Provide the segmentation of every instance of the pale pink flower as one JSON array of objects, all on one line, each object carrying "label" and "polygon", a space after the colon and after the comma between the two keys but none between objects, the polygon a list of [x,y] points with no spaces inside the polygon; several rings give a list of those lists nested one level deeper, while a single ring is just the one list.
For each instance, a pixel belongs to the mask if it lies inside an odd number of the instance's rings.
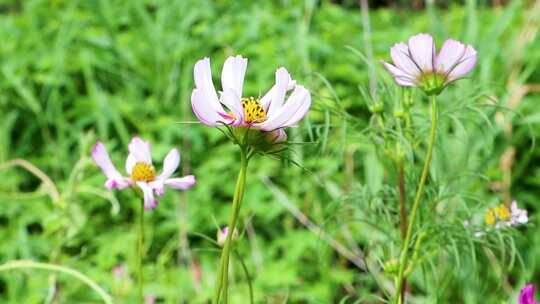
[{"label": "pale pink flower", "polygon": [[521,289],[519,297],[519,304],[538,304],[538,303],[534,298],[535,288],[532,284],[528,284],[522,289]]},{"label": "pale pink flower", "polygon": [[437,55],[433,37],[428,34],[417,34],[409,39],[407,44],[402,42],[395,44],[391,49],[391,56],[393,64],[382,62],[387,71],[391,74],[398,85],[408,87],[419,87],[424,90],[427,94],[438,94],[450,83],[461,78],[471,71],[475,65],[477,60],[477,51],[470,45],[466,45],[458,41],[451,39],[446,40]]},{"label": "pale pink flower", "polygon": [[165,187],[181,190],[185,190],[191,188],[195,183],[195,177],[191,175],[178,178],[170,178],[179,166],[180,160],[180,155],[178,149],[174,148],[167,154],[163,163],[163,171],[158,176],[152,162],[149,142],[143,140],[138,137],[134,137],[128,145],[129,154],[126,160],[125,168],[128,175],[124,176],[118,171],[112,163],[103,143],[97,142],[92,151],[92,156],[95,162],[107,177],[105,185],[108,189],[117,189],[121,190],[131,186],[136,186],[141,189],[144,197],[144,203],[145,209],[150,210],[156,207],[158,203],[154,196],[155,193],[160,196],[164,194]]},{"label": "pale pink flower", "polygon": [[[309,91],[304,87],[293,80],[286,69],[282,67],[275,72],[275,84],[261,99],[243,96],[243,86],[247,65],[247,59],[240,56],[228,57],[223,66],[221,77],[221,84],[222,90],[218,94],[213,84],[209,58],[200,59],[195,65],[194,70],[195,87],[191,97],[193,111],[199,120],[206,125],[214,127],[222,125],[241,126],[267,132],[272,132],[296,125],[307,113],[311,105],[311,99]],[[280,132],[275,138],[281,141],[286,139],[286,133]],[[286,96],[289,91],[293,91],[286,100]]]}]

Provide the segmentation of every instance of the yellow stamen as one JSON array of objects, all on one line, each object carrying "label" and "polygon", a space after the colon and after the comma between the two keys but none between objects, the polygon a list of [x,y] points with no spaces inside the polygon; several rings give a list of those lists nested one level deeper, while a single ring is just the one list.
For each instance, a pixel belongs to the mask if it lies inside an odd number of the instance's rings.
[{"label": "yellow stamen", "polygon": [[259,101],[252,97],[247,98],[242,98],[242,104],[244,111],[244,121],[247,123],[258,123],[263,122],[267,119],[266,111],[262,106]]},{"label": "yellow stamen", "polygon": [[499,205],[499,206],[494,208],[495,213],[500,220],[505,221],[509,220],[511,218],[511,214],[509,209],[504,205]]},{"label": "yellow stamen", "polygon": [[134,166],[132,170],[131,179],[136,182],[138,181],[149,182],[154,180],[156,176],[156,174],[155,170],[153,166],[142,162],[137,162]]},{"label": "yellow stamen", "polygon": [[488,209],[485,216],[485,223],[490,226],[495,224],[495,215],[492,209]]}]

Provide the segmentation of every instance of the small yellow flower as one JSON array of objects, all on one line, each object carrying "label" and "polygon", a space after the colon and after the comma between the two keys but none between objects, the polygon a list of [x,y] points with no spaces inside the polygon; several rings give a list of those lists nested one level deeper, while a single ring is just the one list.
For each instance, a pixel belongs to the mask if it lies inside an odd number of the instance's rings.
[{"label": "small yellow flower", "polygon": [[485,223],[490,226],[495,224],[495,214],[493,210],[491,208],[487,210],[485,217]]}]

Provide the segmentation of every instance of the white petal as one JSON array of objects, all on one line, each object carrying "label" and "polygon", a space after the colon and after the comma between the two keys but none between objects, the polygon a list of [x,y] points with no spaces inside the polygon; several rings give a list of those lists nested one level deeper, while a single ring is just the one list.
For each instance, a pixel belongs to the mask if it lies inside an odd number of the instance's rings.
[{"label": "white petal", "polygon": [[152,189],[148,183],[139,181],[137,184],[141,189],[143,191],[144,201],[144,206],[145,210],[151,210],[155,208],[157,206],[158,202],[154,197],[153,189]]},{"label": "white petal", "polygon": [[234,115],[235,121],[236,122],[232,124],[240,124],[243,122],[244,116],[244,112],[240,97],[241,96],[237,95],[235,91],[231,89],[226,89],[221,95],[221,102],[225,105],[231,110]]},{"label": "white petal", "polygon": [[435,63],[437,71],[442,73],[447,74],[453,69],[465,53],[466,48],[465,45],[458,41],[451,39],[447,39],[444,43],[439,53],[436,57]]},{"label": "white petal", "polygon": [[305,109],[305,104],[310,102],[309,92],[302,85],[297,85],[295,89],[284,106],[280,108],[279,112],[275,113],[271,116],[269,116],[267,120],[261,123],[253,125],[255,128],[260,129],[266,131],[271,131],[279,128],[284,127],[285,124],[293,119],[297,113],[305,114],[305,111],[302,110]]},{"label": "white petal", "polygon": [[465,53],[453,69],[449,73],[447,78],[449,82],[454,81],[464,76],[472,70],[476,63],[477,59],[477,53],[475,49],[471,46],[467,45]]},{"label": "white petal", "polygon": [[223,109],[219,102],[217,94],[214,86],[212,80],[210,62],[210,58],[204,58],[196,63],[194,67],[194,79],[196,88],[199,89],[202,97],[207,104],[217,112],[223,111]]},{"label": "white petal", "polygon": [[181,190],[185,190],[190,188],[195,185],[196,181],[195,176],[191,175],[189,175],[184,177],[178,178],[171,178],[164,181],[164,184],[169,187],[172,188]]},{"label": "white petal", "polygon": [[116,188],[119,189],[123,189],[130,185],[125,178],[121,175],[112,163],[104,145],[98,141],[94,146],[92,150],[92,156],[96,164],[102,171],[106,175],[107,179],[105,186],[110,189]]},{"label": "white petal", "polygon": [[[268,111],[269,106],[274,96],[277,85],[273,85],[271,89],[260,99],[260,103],[263,108]],[[288,85],[287,87],[287,91],[294,89],[296,85],[296,81],[291,78],[289,73]]]},{"label": "white petal", "polygon": [[129,144],[128,147],[130,154],[132,154],[136,161],[136,162],[140,162],[148,164],[152,164],[150,149],[150,145],[148,141],[145,141],[138,137],[134,137]]},{"label": "white petal", "polygon": [[180,154],[178,150],[179,149],[173,148],[167,155],[164,160],[163,165],[163,171],[158,178],[159,179],[166,179],[170,177],[176,170],[177,169],[180,162]]},{"label": "white petal", "polygon": [[391,57],[393,62],[395,66],[413,79],[415,79],[420,76],[421,72],[417,64],[413,60],[410,56],[409,48],[405,43],[401,42],[394,45],[391,49]]},{"label": "white petal", "polygon": [[247,66],[248,60],[240,56],[231,57],[233,56],[227,58],[223,66],[221,77],[222,87],[223,91],[230,89],[234,91],[237,96],[242,97],[243,84]]},{"label": "white petal", "polygon": [[275,79],[276,83],[273,89],[271,100],[270,99],[267,112],[267,116],[271,116],[275,114],[282,106],[284,102],[285,96],[288,90],[289,84],[291,78],[288,72],[285,68],[281,67],[276,71],[275,75]]},{"label": "white petal", "polygon": [[225,122],[229,120],[224,117],[217,112],[213,107],[211,107],[205,98],[204,95],[200,89],[194,89],[191,96],[192,106],[193,111],[199,120],[204,124],[211,126],[216,126],[221,121]]},{"label": "white petal", "polygon": [[127,158],[126,161],[125,168],[127,173],[131,176],[133,167],[134,167],[137,162],[133,154],[130,153]]},{"label": "white petal", "polygon": [[410,38],[408,42],[409,51],[412,58],[423,72],[429,72],[433,71],[435,55],[435,48],[434,41],[432,36],[428,34],[418,34]]},{"label": "white petal", "polygon": [[298,86],[299,93],[295,96],[291,95],[287,101],[287,103],[291,102],[291,98],[295,97],[300,99],[300,103],[301,105],[291,118],[290,118],[284,123],[283,127],[288,127],[296,125],[300,120],[304,118],[311,106],[311,99],[310,92],[302,86]]}]

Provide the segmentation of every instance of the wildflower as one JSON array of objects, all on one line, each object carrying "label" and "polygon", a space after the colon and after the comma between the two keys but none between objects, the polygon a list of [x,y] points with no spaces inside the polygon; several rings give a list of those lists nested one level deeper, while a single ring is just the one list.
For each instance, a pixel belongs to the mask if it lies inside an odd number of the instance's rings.
[{"label": "wildflower", "polygon": [[[225,244],[227,236],[229,229],[228,227],[225,227],[217,231],[217,242],[220,247],[223,247],[224,243]],[[233,233],[232,238],[233,241],[237,239],[238,235],[238,230],[235,228]]]},{"label": "wildflower", "polygon": [[[194,70],[195,87],[191,97],[193,111],[199,120],[206,125],[214,127],[222,125],[227,125],[274,133],[273,138],[282,141],[286,140],[286,135],[281,129],[294,126],[305,116],[311,105],[311,99],[309,91],[304,87],[293,80],[286,69],[282,67],[275,72],[275,84],[262,98],[246,97],[242,96],[244,78],[247,66],[247,59],[240,56],[226,58],[221,75],[222,90],[218,96],[213,85],[209,58],[200,59],[195,65]],[[285,103],[285,97],[290,90],[292,92]]]},{"label": "wildflower", "polygon": [[92,151],[92,156],[95,162],[107,177],[105,185],[108,189],[123,189],[136,186],[141,189],[144,197],[144,204],[146,211],[155,208],[158,203],[153,194],[164,195],[165,186],[175,189],[184,190],[191,188],[195,183],[195,177],[191,175],[179,178],[170,178],[178,167],[180,160],[180,155],[178,149],[174,148],[168,153],[164,160],[162,173],[158,175],[152,163],[149,142],[143,140],[138,137],[134,137],[129,144],[128,148],[129,152],[125,165],[128,176],[123,176],[115,167],[112,163],[103,143],[98,140]]},{"label": "wildflower", "polygon": [[439,53],[436,55],[434,39],[430,34],[417,34],[409,39],[407,44],[401,42],[394,45],[391,49],[392,64],[383,61],[382,63],[398,85],[406,87],[419,87],[429,95],[437,95],[450,83],[461,78],[469,72],[476,65],[477,54],[475,49],[470,45],[466,45],[458,41],[450,39],[445,41]]},{"label": "wildflower", "polygon": [[528,223],[528,219],[527,210],[518,208],[516,200],[511,202],[510,210],[506,205],[502,204],[493,208],[489,208],[486,213],[485,218],[485,223],[490,226],[494,226],[498,229],[504,227],[518,226],[524,224]]},{"label": "wildflower", "polygon": [[519,297],[519,304],[538,304],[538,303],[534,298],[535,288],[532,284],[528,284],[523,288],[521,289]]}]

